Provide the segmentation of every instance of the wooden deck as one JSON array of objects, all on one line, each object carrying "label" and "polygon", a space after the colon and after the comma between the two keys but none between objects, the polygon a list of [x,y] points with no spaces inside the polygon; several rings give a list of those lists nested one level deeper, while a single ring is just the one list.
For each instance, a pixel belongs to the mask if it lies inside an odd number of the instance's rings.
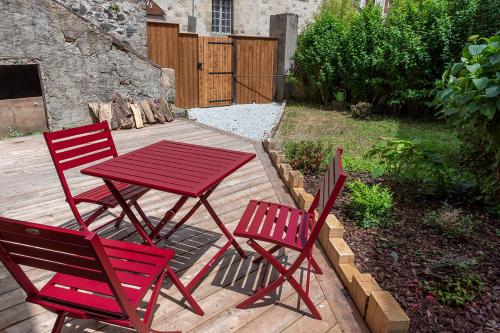
[{"label": "wooden deck", "polygon": [[[243,261],[232,251],[228,252],[192,294],[206,313],[202,318],[187,308],[179,293],[167,280],[159,298],[152,328],[159,330],[181,330],[185,332],[309,332],[367,332],[366,328],[338,278],[319,250],[317,254],[325,274],[313,277],[311,284],[311,295],[324,319],[320,321],[312,319],[292,288],[286,282],[276,295],[248,310],[235,309],[235,305],[255,290],[262,280],[274,276],[276,272],[265,273],[262,265],[251,264],[252,256]],[[212,196],[210,202],[231,231],[235,228],[247,203],[251,198],[270,200],[287,203],[292,202],[266,155],[259,144],[183,120],[177,120],[171,124],[154,126],[139,130],[122,131],[113,133],[120,154],[165,139],[258,153],[258,157],[225,180]],[[0,216],[53,225],[75,228],[75,222],[66,202],[42,136],[38,135],[0,141]],[[186,284],[225,241],[216,225],[205,210],[200,209],[186,225],[161,246],[175,248],[176,256],[171,265]],[[50,332],[56,316],[36,305],[24,303],[25,295],[6,270],[0,264],[0,332]],[[153,221],[158,221],[176,198],[172,195],[151,191],[139,202]],[[92,321],[68,320],[62,332],[122,332],[127,330]],[[71,171],[68,175],[72,189],[77,193],[96,185],[102,184],[101,180],[88,177]],[[37,286],[43,285],[51,275],[43,270],[25,268],[27,273]],[[103,232],[106,237],[117,238],[131,230],[129,223],[124,223],[119,231],[111,227]],[[282,251],[279,255],[282,262],[292,262],[295,254]],[[91,212],[94,207],[81,205],[81,212]],[[179,216],[188,210],[195,201],[191,200]],[[304,271],[300,271],[297,278],[304,282]],[[250,250],[246,243],[240,240],[245,250]],[[102,221],[112,218],[109,214]]]}]

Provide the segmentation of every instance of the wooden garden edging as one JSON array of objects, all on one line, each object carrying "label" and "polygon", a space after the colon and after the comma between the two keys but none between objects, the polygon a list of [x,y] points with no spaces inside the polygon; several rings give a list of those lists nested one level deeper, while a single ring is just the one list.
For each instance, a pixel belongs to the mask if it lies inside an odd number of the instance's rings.
[{"label": "wooden garden edging", "polygon": [[[334,215],[330,213],[319,236],[320,243],[334,268],[368,326],[373,333],[406,333],[409,328],[410,321],[409,317],[390,293],[382,290],[370,273],[361,273],[354,264],[354,253],[343,238],[344,228],[342,224]],[[264,149],[269,155],[275,167],[278,171],[282,179],[287,186],[294,200],[301,209],[308,210],[313,201],[314,196],[303,189],[304,176],[298,171],[292,169],[290,165],[286,163],[284,153],[276,150],[275,141],[266,138],[263,142]]]}]

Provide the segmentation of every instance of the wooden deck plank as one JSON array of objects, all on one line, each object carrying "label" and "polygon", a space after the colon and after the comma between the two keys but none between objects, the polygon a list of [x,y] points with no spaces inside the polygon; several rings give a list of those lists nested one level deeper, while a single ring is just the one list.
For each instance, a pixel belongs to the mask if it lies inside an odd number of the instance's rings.
[{"label": "wooden deck plank", "polygon": [[[181,328],[185,331],[204,332],[228,332],[251,330],[255,333],[266,332],[292,331],[304,325],[314,327],[310,332],[324,332],[345,326],[351,331],[359,324],[350,322],[354,307],[343,311],[342,306],[350,305],[341,293],[339,285],[325,286],[332,283],[331,277],[325,278],[312,276],[311,295],[325,318],[316,325],[302,304],[302,312],[297,310],[297,296],[286,282],[282,289],[278,304],[270,304],[245,310],[238,310],[233,306],[246,297],[256,285],[257,276],[262,276],[261,266],[251,264],[252,256],[242,261],[233,251],[229,251],[194,291],[194,296],[207,313],[204,317],[196,316],[186,305],[181,295],[168,280],[164,283],[154,318],[154,329]],[[257,158],[227,178],[211,196],[210,201],[230,232],[234,230],[249,200],[254,199],[293,203],[266,155],[259,145],[250,140],[246,140],[185,121],[180,120],[169,124],[152,126],[139,130],[118,131],[113,134],[118,150],[122,154],[164,139],[257,153]],[[0,148],[2,152],[0,183],[0,215],[13,218],[25,219],[49,225],[63,225],[67,227],[77,227],[71,212],[66,203],[42,136],[38,135],[4,140],[0,140]],[[183,282],[187,283],[225,241],[219,230],[206,210],[202,208],[169,240],[162,242],[162,246],[174,248],[177,252],[171,264]],[[0,332],[50,332],[56,316],[38,306],[25,303],[25,295],[4,267],[0,267]],[[156,223],[162,218],[166,208],[170,206],[177,200],[176,196],[151,190],[140,202],[146,213]],[[68,320],[63,331],[88,332],[123,332],[123,329],[88,320]],[[68,177],[75,194],[98,185],[103,181],[82,175],[77,171],[70,171]],[[50,278],[51,274],[38,269],[26,268],[27,275],[40,287]],[[105,236],[116,239],[132,230],[132,226],[125,222],[119,230],[109,227],[101,233]],[[183,216],[196,201],[190,199],[177,217]],[[81,208],[82,213],[91,213],[95,206],[84,204]],[[284,319],[275,326],[268,312]],[[113,209],[103,222],[119,213],[120,209]],[[280,258],[290,255],[289,262],[296,254],[281,251]],[[252,250],[243,240],[239,240],[245,251]],[[330,298],[339,296],[343,298],[338,302]],[[266,321],[268,325],[260,326],[261,321]],[[136,235],[128,241],[139,240]]]}]

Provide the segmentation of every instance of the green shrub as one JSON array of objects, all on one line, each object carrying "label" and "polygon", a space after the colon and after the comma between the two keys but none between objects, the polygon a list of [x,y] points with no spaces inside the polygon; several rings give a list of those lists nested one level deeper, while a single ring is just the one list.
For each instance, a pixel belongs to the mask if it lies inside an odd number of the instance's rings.
[{"label": "green shrub", "polygon": [[295,81],[304,84],[309,95],[315,99],[321,100],[325,105],[330,103],[334,98],[334,94],[338,89],[342,87],[339,79],[342,75],[343,68],[342,61],[342,41],[344,33],[344,26],[339,19],[329,11],[322,11],[316,18],[313,24],[308,25],[301,33],[298,37],[297,44],[297,49],[295,54],[296,72],[293,74],[298,78],[289,80],[289,82]]},{"label": "green shrub", "polygon": [[300,142],[289,142],[285,144],[285,153],[286,157],[293,169],[302,171],[308,173],[319,173],[324,168],[325,154],[325,147],[320,141],[302,141]]},{"label": "green shrub", "polygon": [[393,204],[393,196],[391,191],[387,187],[382,187],[378,184],[370,185],[365,184],[358,180],[349,183],[345,186],[351,191],[351,196],[349,204],[349,209],[357,224],[364,228],[368,228],[376,226],[387,226],[391,221],[391,212]]},{"label": "green shrub", "polygon": [[449,194],[454,195],[467,193],[473,195],[477,188],[474,175],[468,171],[460,170],[450,164],[450,162],[445,160],[441,154],[427,147],[423,142],[416,140],[407,140],[387,138],[382,138],[368,153],[366,157],[378,157],[378,163],[372,168],[372,176],[376,178],[386,175],[398,181],[409,182],[415,183],[419,185],[418,189],[426,193],[441,196],[445,194]]},{"label": "green shrub", "polygon": [[484,283],[479,275],[474,272],[477,263],[476,259],[464,259],[452,257],[444,257],[431,266],[428,281],[424,281],[424,286],[431,294],[435,296],[440,303],[455,306],[462,306],[469,302],[473,301],[479,295],[484,291]]},{"label": "green shrub", "polygon": [[422,223],[426,226],[431,228],[442,234],[447,241],[451,241],[460,240],[470,236],[473,230],[474,220],[472,216],[465,214],[461,209],[455,209],[448,204],[444,204],[438,211],[429,211],[422,220]]},{"label": "green shrub", "polygon": [[474,159],[482,159],[488,161],[486,168],[479,168],[487,171],[481,182],[486,203],[500,203],[500,34],[489,38],[471,37],[471,44],[463,49],[461,62],[453,64],[451,68],[444,73],[442,79],[437,84],[436,102],[442,109],[439,114],[446,119],[451,126],[455,129],[464,142],[469,143],[474,152]]},{"label": "green shrub", "polygon": [[367,119],[371,115],[372,109],[372,105],[369,103],[363,102],[359,102],[361,103],[352,104],[350,107],[350,112],[353,118],[358,119]]},{"label": "green shrub", "polygon": [[497,0],[394,0],[388,13],[384,17],[380,6],[368,5],[356,12],[353,7],[353,2],[346,0],[329,0],[323,5],[319,15],[300,33],[295,57],[296,63],[294,82],[304,85],[312,98],[328,104],[332,101],[334,92],[344,88],[347,93],[347,99],[352,103],[364,101],[372,103],[377,110],[389,110],[400,113],[428,108],[430,104],[429,92],[433,89],[437,74],[442,72],[448,64],[460,58],[460,52],[470,34],[480,34],[500,31],[500,7]]}]

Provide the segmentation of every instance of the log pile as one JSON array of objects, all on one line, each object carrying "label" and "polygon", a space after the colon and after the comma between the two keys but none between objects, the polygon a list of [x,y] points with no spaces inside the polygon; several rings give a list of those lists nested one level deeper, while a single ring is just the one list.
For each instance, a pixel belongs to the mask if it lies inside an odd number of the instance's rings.
[{"label": "log pile", "polygon": [[143,128],[146,124],[150,124],[170,122],[174,120],[172,109],[171,105],[167,102],[165,98],[161,98],[158,102],[152,99],[134,100],[131,98],[124,98],[118,94],[114,94],[111,102],[102,103],[98,102],[92,102],[88,104],[90,112],[98,122],[107,121],[112,130],[136,128]]}]

